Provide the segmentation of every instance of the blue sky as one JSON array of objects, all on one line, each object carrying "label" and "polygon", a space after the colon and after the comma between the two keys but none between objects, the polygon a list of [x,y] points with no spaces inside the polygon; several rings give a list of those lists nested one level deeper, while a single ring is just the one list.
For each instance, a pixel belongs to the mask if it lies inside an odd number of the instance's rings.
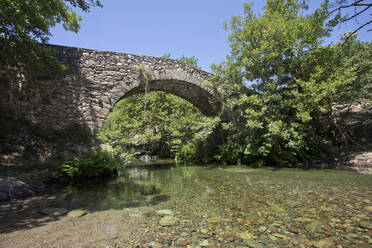
[{"label": "blue sky", "polygon": [[[52,36],[49,42],[54,44],[102,50],[153,56],[161,56],[169,52],[174,59],[183,55],[190,57],[195,56],[198,60],[198,65],[209,72],[211,63],[221,63],[230,50],[227,41],[228,34],[223,28],[223,22],[228,21],[231,17],[243,14],[243,3],[253,1],[233,0],[189,0],[185,1],[177,0],[144,0],[126,1],[102,0],[103,8],[93,8],[90,13],[77,12],[82,16],[81,29],[77,34],[65,31],[60,25],[52,29]],[[336,28],[333,37],[326,42],[336,41],[346,31],[355,29],[357,22],[353,21]],[[359,33],[359,39],[364,41],[371,40],[372,33],[365,30]],[[266,2],[262,1],[254,1],[254,9],[257,14]],[[311,7],[318,7],[321,2],[317,0],[311,0]],[[368,13],[360,19],[367,18],[372,13]]]}]

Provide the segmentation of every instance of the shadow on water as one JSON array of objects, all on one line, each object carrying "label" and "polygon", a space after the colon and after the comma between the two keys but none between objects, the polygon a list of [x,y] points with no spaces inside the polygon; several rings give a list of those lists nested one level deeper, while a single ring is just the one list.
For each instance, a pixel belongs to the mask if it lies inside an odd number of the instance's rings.
[{"label": "shadow on water", "polygon": [[35,228],[60,219],[64,217],[64,214],[58,215],[46,215],[41,211],[46,208],[60,208],[70,211],[76,209],[83,209],[89,213],[108,210],[112,209],[117,210],[122,210],[128,208],[150,207],[169,200],[170,196],[161,193],[161,185],[151,180],[151,170],[163,170],[171,168],[175,164],[168,163],[162,164],[158,162],[149,166],[133,166],[124,170],[120,171],[116,178],[104,179],[91,179],[84,182],[74,183],[65,186],[57,185],[49,185],[49,187],[43,194],[21,200],[15,200],[0,204],[0,233],[6,233],[18,230]]}]

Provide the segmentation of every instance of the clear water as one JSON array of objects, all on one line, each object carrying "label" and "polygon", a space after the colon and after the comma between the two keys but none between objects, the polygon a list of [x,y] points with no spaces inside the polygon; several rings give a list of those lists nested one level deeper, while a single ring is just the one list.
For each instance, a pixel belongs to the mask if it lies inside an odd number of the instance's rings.
[{"label": "clear water", "polygon": [[129,207],[181,204],[186,209],[191,209],[197,205],[207,213],[212,212],[226,215],[225,210],[228,212],[237,209],[250,212],[265,203],[282,205],[286,212],[295,212],[295,209],[290,209],[292,205],[303,205],[311,199],[317,202],[321,201],[328,204],[338,201],[357,204],[366,201],[372,200],[372,176],[359,174],[350,171],[334,170],[273,169],[267,168],[258,169],[246,167],[222,167],[188,166],[164,160],[150,163],[138,163],[120,172],[118,177],[113,180],[94,180],[69,186],[60,191],[60,197],[67,199],[73,204],[78,204],[91,209],[90,203],[94,201],[94,208],[111,208],[118,209]]},{"label": "clear water", "polygon": [[[358,174],[351,171],[327,170],[275,169],[268,168],[256,169],[248,167],[214,167],[177,165],[170,161],[158,161],[151,163],[137,163],[119,172],[117,179],[104,181],[100,180],[87,181],[79,185],[71,185],[62,189],[50,190],[55,200],[52,206],[70,209],[82,208],[90,212],[118,210],[123,211],[136,211],[140,214],[143,209],[151,210],[170,209],[180,222],[176,226],[164,227],[158,224],[161,217],[154,214],[146,218],[146,233],[151,233],[154,240],[163,245],[175,246],[178,238],[183,236],[192,247],[202,246],[203,242],[221,247],[312,247],[372,247],[372,176]],[[175,238],[165,240],[161,238],[170,235]]]}]

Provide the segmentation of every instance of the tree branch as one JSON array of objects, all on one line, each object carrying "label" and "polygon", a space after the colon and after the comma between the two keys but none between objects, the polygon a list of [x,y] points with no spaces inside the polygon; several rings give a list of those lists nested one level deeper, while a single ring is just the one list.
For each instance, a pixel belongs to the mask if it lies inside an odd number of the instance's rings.
[{"label": "tree branch", "polygon": [[330,14],[334,14],[333,13],[341,10],[342,9],[349,8],[355,6],[355,7],[360,6],[371,6],[372,4],[372,3],[367,4],[361,3],[367,0],[358,0],[353,3],[346,5],[341,5],[337,8],[331,11]]},{"label": "tree branch", "polygon": [[[369,21],[362,25],[352,32],[350,36],[354,34],[364,27],[372,23],[372,20]],[[369,31],[372,29],[367,30]]]},{"label": "tree branch", "polygon": [[370,8],[371,6],[372,8],[372,4],[368,6],[362,10],[358,12],[354,12],[356,13],[352,16],[342,21],[343,22],[349,21],[350,20],[354,18]]}]

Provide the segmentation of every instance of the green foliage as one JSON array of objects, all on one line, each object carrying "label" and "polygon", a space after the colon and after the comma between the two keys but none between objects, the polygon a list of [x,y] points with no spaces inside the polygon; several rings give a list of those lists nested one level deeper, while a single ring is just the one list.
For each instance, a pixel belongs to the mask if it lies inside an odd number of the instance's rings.
[{"label": "green foliage", "polygon": [[[177,60],[186,64],[192,66],[196,68],[200,69],[202,68],[197,65],[197,63],[198,59],[194,56],[190,57],[187,57],[183,55],[181,57],[177,59]],[[170,59],[172,54],[168,53],[160,57],[166,59]]]},{"label": "green foliage", "polygon": [[[230,32],[229,38],[231,53],[221,65],[212,65],[216,74],[210,85],[219,89],[217,97],[223,104],[221,116],[222,126],[226,133],[226,141],[216,158],[225,163],[247,163],[258,161],[273,165],[290,165],[299,160],[307,159],[312,155],[319,155],[325,144],[335,145],[326,134],[333,126],[340,130],[339,117],[334,110],[335,105],[340,104],[352,105],[358,99],[370,99],[370,50],[370,44],[353,41],[347,44],[322,47],[322,39],[328,35],[337,21],[333,20],[327,22],[330,15],[327,1],[313,13],[305,14],[307,7],[303,1],[287,0],[268,0],[262,15],[255,16],[249,3],[244,5],[245,17],[234,17],[225,26]],[[346,136],[345,132],[339,130],[338,136]],[[325,122],[324,117],[328,118]]]},{"label": "green foliage", "polygon": [[239,164],[239,166],[244,158],[244,150],[243,146],[241,146],[229,140],[226,143],[219,146],[218,154],[216,156],[215,154],[215,159],[220,162],[221,162],[226,165],[229,164]]},{"label": "green foliage", "polygon": [[185,57],[183,54],[182,57],[176,60],[180,60],[179,61],[194,67],[200,69],[202,68],[198,66],[197,63],[198,59],[194,56],[190,57]]},{"label": "green foliage", "polygon": [[176,96],[160,92],[151,92],[146,95],[145,99],[143,95],[136,95],[128,97],[117,103],[112,113],[110,113],[99,136],[100,139],[111,144],[115,147],[119,146],[123,147],[142,146],[153,153],[165,157],[175,157],[191,159],[196,155],[198,143],[203,141],[213,129],[217,122],[208,117],[202,116],[199,110],[190,103]]},{"label": "green foliage", "polygon": [[74,157],[70,160],[64,162],[61,167],[61,171],[71,178],[85,178],[103,176],[113,175],[113,171],[121,168],[125,162],[133,159],[136,154],[132,151],[127,151],[121,155],[115,152],[104,149],[98,149],[88,156],[78,155]]},{"label": "green foliage", "polygon": [[[372,63],[370,59],[372,55],[372,42],[361,42],[354,39],[349,39],[344,43],[338,42],[337,44],[319,49],[310,54],[312,60],[316,61],[317,65],[314,69],[307,80],[296,79],[302,90],[296,95],[301,101],[298,105],[309,118],[320,127],[316,132],[327,132],[330,140],[336,145],[344,145],[347,149],[350,143],[359,145],[346,130],[349,122],[362,122],[361,117],[351,120],[350,117],[356,115],[352,111],[353,106],[359,105],[366,107],[371,105],[372,93]],[[344,38],[348,37],[347,33]],[[326,131],[323,127],[327,127]]]},{"label": "green foliage", "polygon": [[73,8],[78,8],[88,13],[92,6],[102,6],[99,0],[41,0],[37,1],[33,0],[29,1],[19,0],[2,0],[0,3],[0,18],[1,22],[0,29],[0,63],[17,66],[21,64],[26,71],[30,71],[38,75],[43,75],[47,73],[54,76],[65,67],[57,62],[54,57],[54,52],[53,48],[40,45],[47,43],[50,35],[50,29],[57,24],[62,23],[64,28],[69,31],[78,32],[80,25],[81,17],[77,15]]}]

